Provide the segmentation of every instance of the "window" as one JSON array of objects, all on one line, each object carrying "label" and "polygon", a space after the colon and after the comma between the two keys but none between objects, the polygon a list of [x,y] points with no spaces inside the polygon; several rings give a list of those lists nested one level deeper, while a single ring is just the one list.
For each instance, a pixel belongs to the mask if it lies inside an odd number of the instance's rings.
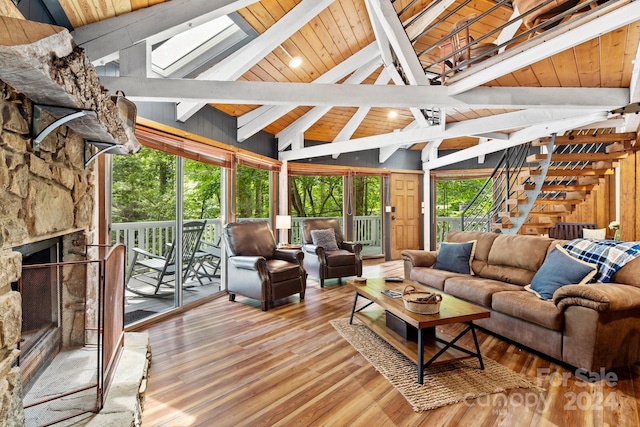
[{"label": "window", "polygon": [[222,16],[218,18],[195,27],[174,36],[154,48],[152,55],[152,69],[163,77],[168,77],[189,63],[208,53],[209,58],[217,55],[250,36],[242,29],[228,16]]}]

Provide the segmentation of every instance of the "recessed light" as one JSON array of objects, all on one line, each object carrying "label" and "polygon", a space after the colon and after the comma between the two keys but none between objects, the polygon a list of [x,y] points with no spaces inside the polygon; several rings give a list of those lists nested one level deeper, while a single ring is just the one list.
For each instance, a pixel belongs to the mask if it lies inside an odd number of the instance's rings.
[{"label": "recessed light", "polygon": [[291,68],[295,68],[299,67],[302,63],[302,58],[298,56],[296,56],[290,59],[292,60],[289,61],[289,65]]},{"label": "recessed light", "polygon": [[390,110],[388,114],[388,118],[393,119],[397,117],[398,115],[397,111],[393,110]]}]

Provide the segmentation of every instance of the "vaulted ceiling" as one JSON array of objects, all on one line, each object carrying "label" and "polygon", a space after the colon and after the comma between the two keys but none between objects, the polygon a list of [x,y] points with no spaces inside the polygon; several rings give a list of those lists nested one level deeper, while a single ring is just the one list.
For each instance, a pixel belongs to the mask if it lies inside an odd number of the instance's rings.
[{"label": "vaulted ceiling", "polygon": [[[176,102],[176,117],[184,122],[207,103],[237,118],[239,140],[247,139],[262,129],[277,136],[281,160],[293,160],[377,148],[382,162],[400,147],[422,150],[425,168],[438,167],[540,138],[555,132],[560,134],[587,127],[605,132],[636,132],[638,116],[613,111],[640,101],[637,85],[638,46],[640,39],[640,3],[629,0],[568,0],[571,8],[532,29],[531,18],[550,4],[561,3],[565,0],[540,0],[534,10],[521,12],[517,7],[532,1],[464,0],[105,0],[57,0],[74,30],[73,37],[96,65],[117,61],[121,77],[102,77],[103,83],[110,91],[122,90],[131,100]],[[152,65],[154,50],[170,37],[223,15],[229,15],[248,36],[218,53],[214,47],[167,78],[154,73]],[[460,55],[446,56],[454,25],[471,16],[468,29],[477,46],[494,43],[486,57],[458,65]],[[302,56],[302,65],[292,69],[288,64],[291,56]],[[454,154],[438,157],[438,150],[459,150]],[[321,141],[327,143],[305,147],[305,140]]]}]

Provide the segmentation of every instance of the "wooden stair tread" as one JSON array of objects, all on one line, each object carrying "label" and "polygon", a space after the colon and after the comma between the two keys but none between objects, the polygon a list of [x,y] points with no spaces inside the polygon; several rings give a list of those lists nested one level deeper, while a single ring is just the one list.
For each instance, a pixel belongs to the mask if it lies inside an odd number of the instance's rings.
[{"label": "wooden stair tread", "polygon": [[529,201],[528,200],[527,198],[520,198],[516,199],[507,199],[505,203],[510,206],[515,206],[523,204],[525,204]]},{"label": "wooden stair tread", "polygon": [[[614,153],[567,153],[553,154],[551,158],[551,162],[586,162],[609,161],[628,157],[628,153],[624,152],[618,152]],[[533,154],[526,158],[526,162],[532,163],[542,161],[547,158],[547,154]]]},{"label": "wooden stair tread", "polygon": [[[591,169],[587,168],[581,169],[563,169],[549,168],[546,176],[557,176],[561,177],[566,176],[600,176],[611,175],[615,172],[612,168],[598,169]],[[541,175],[541,170],[534,169],[530,170],[524,170],[520,171],[519,176],[525,178],[523,177],[528,177],[537,176]]]}]

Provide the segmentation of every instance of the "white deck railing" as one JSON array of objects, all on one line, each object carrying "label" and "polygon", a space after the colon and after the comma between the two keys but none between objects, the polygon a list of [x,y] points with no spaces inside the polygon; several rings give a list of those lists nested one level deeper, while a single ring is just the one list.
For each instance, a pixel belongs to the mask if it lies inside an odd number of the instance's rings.
[{"label": "white deck railing", "polygon": [[[111,238],[112,244],[121,243],[127,247],[127,264],[134,254],[132,248],[136,247],[158,255],[163,254],[167,243],[172,242],[175,234],[175,220],[127,223],[111,223]],[[365,246],[382,246],[382,218],[378,216],[356,216],[354,224],[354,241],[360,242]],[[221,236],[221,219],[208,219],[201,239],[210,242],[217,242]],[[301,223],[304,218],[292,218],[292,243],[301,243]],[[342,218],[337,219],[342,223]]]}]

